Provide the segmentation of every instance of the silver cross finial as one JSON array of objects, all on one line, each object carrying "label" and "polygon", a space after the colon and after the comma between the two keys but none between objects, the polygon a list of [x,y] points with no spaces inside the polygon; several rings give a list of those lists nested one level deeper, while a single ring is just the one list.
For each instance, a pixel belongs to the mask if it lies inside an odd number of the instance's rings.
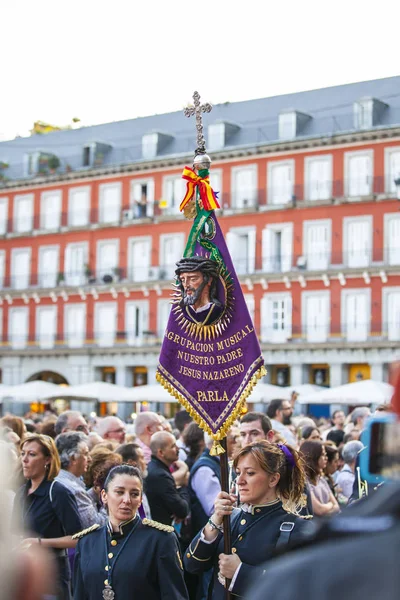
[{"label": "silver cross finial", "polygon": [[200,95],[196,90],[193,95],[194,106],[190,106],[184,109],[184,116],[189,117],[195,115],[196,120],[197,140],[197,145],[196,154],[206,154],[205,139],[203,134],[203,130],[202,113],[209,113],[212,109],[212,105],[208,103],[202,104],[200,102]]}]

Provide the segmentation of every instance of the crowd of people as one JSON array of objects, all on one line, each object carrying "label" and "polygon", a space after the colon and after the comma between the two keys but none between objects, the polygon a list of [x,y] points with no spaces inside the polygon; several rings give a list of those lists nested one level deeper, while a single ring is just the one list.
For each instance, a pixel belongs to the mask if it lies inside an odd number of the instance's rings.
[{"label": "crowd of people", "polygon": [[[115,415],[94,419],[70,410],[60,414],[28,415],[24,418],[6,414],[0,421],[0,450],[8,471],[3,473],[2,519],[0,534],[7,526],[13,535],[19,534],[22,540],[11,545],[26,551],[26,562],[38,560],[46,553],[51,557],[39,598],[124,600],[129,598],[211,600],[225,599],[225,585],[229,586],[232,596],[244,597],[270,558],[290,544],[310,536],[316,519],[334,515],[359,498],[358,462],[363,446],[359,439],[370,410],[366,407],[358,407],[347,416],[339,409],[327,420],[293,415],[295,396],[292,401],[272,400],[265,413],[248,411],[230,430],[227,437],[229,473],[229,491],[222,491],[220,458],[211,452],[213,440],[181,409],[169,420],[153,412],[140,412],[133,423],[125,423]],[[224,519],[228,515],[231,522],[232,554],[224,553]],[[22,585],[23,577],[15,580],[16,590]],[[390,406],[380,406],[377,410],[390,411]]]}]

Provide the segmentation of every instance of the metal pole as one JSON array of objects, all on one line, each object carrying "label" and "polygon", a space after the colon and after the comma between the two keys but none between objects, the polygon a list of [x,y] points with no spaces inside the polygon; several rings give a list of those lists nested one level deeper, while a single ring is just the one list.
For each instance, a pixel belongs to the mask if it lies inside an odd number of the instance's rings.
[{"label": "metal pole", "polygon": [[[224,449],[224,453],[220,455],[221,479],[221,490],[230,493],[229,486],[229,470],[226,438],[225,438],[219,442]],[[231,539],[230,516],[226,514],[223,518],[224,538],[224,554],[231,554],[232,543]],[[226,600],[231,600],[231,594],[229,591],[231,580],[226,579],[225,586],[225,596]]]}]

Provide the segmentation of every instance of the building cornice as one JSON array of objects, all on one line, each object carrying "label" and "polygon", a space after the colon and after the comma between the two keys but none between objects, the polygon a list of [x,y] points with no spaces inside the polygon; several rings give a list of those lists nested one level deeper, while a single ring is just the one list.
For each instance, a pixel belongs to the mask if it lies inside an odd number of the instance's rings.
[{"label": "building cornice", "polygon": [[[213,162],[222,162],[267,156],[274,153],[278,155],[303,151],[325,149],[342,145],[361,144],[367,142],[384,141],[400,137],[400,126],[396,126],[384,128],[376,128],[366,131],[353,131],[325,136],[317,136],[297,139],[290,141],[277,141],[270,143],[262,143],[254,145],[226,148],[218,152],[209,152]],[[135,174],[145,174],[150,171],[155,172],[181,167],[183,163],[191,163],[193,155],[188,153],[184,153],[162,157],[152,160],[119,165],[113,165],[46,176],[33,179],[13,180],[5,182],[0,186],[0,192],[19,190],[29,188],[51,187],[67,183],[76,183],[89,180]]]}]

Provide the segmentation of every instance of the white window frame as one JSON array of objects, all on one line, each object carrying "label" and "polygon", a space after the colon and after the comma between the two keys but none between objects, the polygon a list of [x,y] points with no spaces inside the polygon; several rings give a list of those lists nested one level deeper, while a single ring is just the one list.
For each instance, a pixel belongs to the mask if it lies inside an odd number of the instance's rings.
[{"label": "white window frame", "polygon": [[3,257],[3,271],[0,270],[0,289],[2,289],[5,287],[6,273],[6,260],[7,262],[6,254],[6,250],[4,249],[0,249],[0,256]]},{"label": "white window frame", "polygon": [[252,323],[254,324],[255,318],[255,298],[254,294],[250,293],[245,293],[244,296],[245,301],[249,312]]},{"label": "white window frame", "polygon": [[[262,296],[261,303],[261,328],[260,335],[262,343],[272,343],[274,344],[287,343],[290,338],[292,338],[293,332],[293,303],[292,294],[289,292],[274,292],[270,293],[266,293]],[[269,314],[269,302],[286,300],[289,299],[290,313],[289,318],[290,328],[285,329],[286,334],[274,334],[272,319]],[[266,329],[265,325],[269,325],[270,330]],[[268,335],[268,331],[272,332]],[[265,310],[266,314],[263,314]]]},{"label": "white window frame", "polygon": [[[6,235],[8,231],[8,219],[9,201],[9,197],[7,196],[4,196],[0,197],[0,204],[4,203],[6,208],[5,209],[6,218],[5,220],[3,229],[2,230],[0,226],[0,235]],[[0,221],[0,225],[1,227],[1,223]]]},{"label": "white window frame", "polygon": [[[13,229],[14,233],[27,234],[33,231],[34,219],[34,193],[28,193],[26,194],[18,194],[14,196],[13,203]],[[29,227],[26,229],[21,230],[18,228],[17,217],[17,206],[19,201],[29,198],[31,202],[31,221]]]},{"label": "white window frame", "polygon": [[327,200],[322,198],[311,200],[311,190],[310,167],[313,162],[324,160],[329,164],[330,179],[327,182],[327,188],[329,193],[328,198],[332,198],[333,190],[332,188],[333,184],[333,158],[332,154],[318,154],[316,155],[306,156],[304,160],[304,170],[305,192],[305,197],[306,201],[313,202],[317,202],[320,200]]},{"label": "white window frame", "polygon": [[384,216],[384,260],[385,264],[390,265],[400,264],[400,261],[395,263],[390,263],[390,257],[389,238],[388,240],[389,234],[389,224],[391,220],[396,219],[400,219],[400,212],[394,212],[392,213],[385,213]]},{"label": "white window frame", "polygon": [[[87,334],[87,330],[82,331],[82,341],[75,338],[70,339],[69,335],[68,324],[68,313],[78,307],[84,310],[83,311],[84,323],[86,323],[87,310],[87,306],[85,302],[80,303],[69,303],[64,305],[64,312],[63,316],[64,322],[63,321],[64,341],[66,346],[72,348],[80,348],[84,346]],[[76,339],[79,343],[74,343]]]},{"label": "white window frame", "polygon": [[143,282],[149,280],[149,274],[144,273],[144,277],[140,279],[132,279],[133,271],[133,246],[135,242],[141,241],[145,241],[150,242],[150,250],[149,272],[152,267],[152,255],[153,249],[152,242],[152,238],[151,234],[146,236],[136,236],[128,238],[128,259],[127,263],[128,269],[127,277],[129,281],[134,282]]},{"label": "white window frame", "polygon": [[[38,253],[38,283],[40,287],[56,287],[58,278],[58,275],[60,271],[60,246],[56,244],[54,245],[49,245],[39,246]],[[47,250],[55,250],[57,254],[57,265],[56,272],[54,275],[54,284],[47,286],[42,286],[42,277],[47,274],[41,272],[41,255]]]},{"label": "white window frame", "polygon": [[[53,190],[47,190],[41,193],[40,200],[40,229],[44,231],[58,231],[61,225],[62,205],[63,193],[61,189],[55,189]],[[47,228],[45,225],[45,207],[47,198],[50,197],[56,196],[56,194],[59,198],[59,203],[60,209],[58,213],[58,224],[51,228]]]},{"label": "white window frame", "polygon": [[[50,305],[36,306],[35,317],[35,340],[37,344],[40,348],[47,349],[54,348],[57,338],[58,328],[58,308],[56,304],[52,304]],[[55,324],[54,335],[52,339],[46,340],[41,340],[40,337],[39,327],[40,319],[40,314],[45,311],[51,309],[55,314]]]},{"label": "white window frame", "polygon": [[3,310],[0,306],[0,341],[3,342]]},{"label": "white window frame", "polygon": [[[125,303],[125,328],[126,341],[129,346],[142,346],[144,342],[146,336],[144,334],[145,331],[149,331],[150,309],[150,305],[148,300],[130,300]],[[128,319],[128,310],[133,307],[138,308],[144,312],[147,317],[146,321],[142,323],[141,332],[138,336],[134,335],[134,332],[129,332],[127,327]]]},{"label": "white window frame", "polygon": [[[265,226],[263,230],[262,237],[262,271],[270,273],[281,272],[290,272],[293,268],[293,240],[294,224],[291,222],[283,222],[281,223],[270,223]],[[280,271],[275,270],[275,267],[271,259],[267,254],[266,243],[266,236],[263,231],[281,232],[285,229],[291,231],[291,252],[289,269],[284,268],[284,262],[285,261],[281,260],[282,267]]]},{"label": "white window frame", "polygon": [[[362,215],[355,217],[343,217],[343,264],[348,268],[356,268],[364,269],[371,265],[372,261],[373,249],[373,238],[374,234],[373,227],[373,215]],[[355,266],[349,267],[349,235],[348,233],[349,225],[354,222],[358,222],[359,221],[365,221],[369,223],[370,234],[368,254],[368,265]]]},{"label": "white window frame", "polygon": [[[278,130],[279,140],[292,140],[296,138],[297,132],[297,115],[296,111],[284,111],[279,114],[278,125]],[[289,133],[288,135],[284,134],[288,131]]]},{"label": "white window frame", "polygon": [[[348,341],[352,342],[363,341],[367,341],[370,336],[371,322],[371,288],[349,288],[341,291],[341,329],[343,337]],[[367,299],[366,315],[367,315],[365,340],[354,340],[348,339],[347,330],[347,313],[346,309],[347,301],[347,297],[356,294],[365,295]]]},{"label": "white window frame", "polygon": [[[96,343],[98,347],[112,347],[115,345],[118,328],[118,305],[117,301],[95,302],[94,329],[94,336]],[[113,332],[108,333],[108,331],[102,332],[99,327],[99,312],[101,308],[107,306],[115,308],[115,323],[114,338],[111,342],[111,334]],[[101,333],[105,334],[103,339]],[[110,339],[111,343],[107,343]]]},{"label": "white window frame", "polygon": [[[67,221],[68,223],[68,227],[78,228],[82,227],[86,227],[90,225],[91,217],[91,190],[92,186],[88,185],[79,186],[71,187],[68,191],[68,211],[67,215],[68,215]],[[78,225],[73,224],[73,220],[72,216],[73,214],[71,209],[72,201],[72,197],[74,193],[80,191],[80,192],[85,191],[88,193],[88,203],[87,218],[86,222]]]},{"label": "white window frame", "polygon": [[[160,234],[159,241],[159,262],[160,270],[165,270],[166,274],[165,279],[174,278],[174,275],[176,267],[175,263],[181,259],[183,255],[185,248],[185,232],[172,232],[170,233],[166,233]],[[168,265],[164,263],[163,254],[164,256],[164,243],[170,238],[179,238],[181,242],[182,251],[182,255],[180,257],[176,257],[176,259],[173,264]]]},{"label": "white window frame", "polygon": [[400,341],[400,335],[393,337],[390,334],[390,329],[389,316],[388,309],[389,311],[388,303],[389,295],[392,293],[396,293],[400,295],[400,286],[391,286],[382,288],[382,331],[388,340],[393,341]]},{"label": "white window frame", "polygon": [[[122,182],[120,181],[111,182],[103,183],[99,185],[99,203],[98,220],[99,224],[114,224],[119,223],[120,219],[121,212],[122,198]],[[117,189],[118,195],[118,206],[115,211],[116,213],[116,219],[108,219],[105,214],[104,197],[104,193],[108,188],[113,188]],[[89,212],[90,214],[90,207]],[[90,215],[89,218],[90,221]]]},{"label": "white window frame", "polygon": [[[364,150],[344,152],[344,192],[346,197],[351,201],[357,201],[357,199],[371,196],[373,194],[374,172],[374,149],[364,149]],[[349,176],[350,168],[350,164],[351,158],[356,156],[360,156],[362,155],[369,156],[371,164],[370,181],[370,187],[369,191],[367,195],[359,196],[350,196],[350,180]]]},{"label": "white window frame", "polygon": [[162,340],[165,333],[165,328],[166,328],[168,324],[168,319],[166,324],[164,329],[164,323],[161,322],[161,306],[164,306],[169,305],[169,312],[170,312],[173,306],[170,299],[168,298],[160,298],[157,302],[157,339]]},{"label": "white window frame", "polygon": [[[80,241],[78,242],[73,242],[66,244],[64,251],[64,279],[67,285],[74,286],[79,285],[83,285],[85,282],[85,264],[88,264],[89,260],[89,242],[85,241]],[[82,267],[82,272],[80,278],[80,282],[76,284],[74,283],[68,283],[68,276],[73,277],[79,277],[78,273],[74,274],[68,273],[67,270],[67,253],[69,248],[79,247],[80,246],[84,247],[85,261]]]},{"label": "white window frame", "polygon": [[[30,315],[29,306],[21,306],[17,307],[10,307],[8,315],[8,338],[10,346],[15,349],[21,349],[26,347],[29,339],[30,321]],[[10,330],[11,321],[11,317],[15,312],[19,313],[23,312],[25,316],[27,327],[25,333],[24,339],[18,340],[12,340],[11,337],[12,333]]]},{"label": "white window frame", "polygon": [[[184,197],[186,189],[186,182],[183,180],[180,173],[175,174],[171,174],[164,176],[162,181],[163,199],[167,202],[167,206],[163,209],[162,208],[162,213],[166,215],[179,215],[179,207]],[[168,196],[167,191],[168,183],[173,180],[177,180],[182,179],[182,197],[177,199],[176,204],[172,205],[169,204]]]},{"label": "white window frame", "polygon": [[225,147],[226,135],[226,125],[223,121],[218,123],[213,123],[208,126],[208,133],[207,137],[208,145],[208,149],[211,151],[216,151],[221,150]]},{"label": "white window frame", "polygon": [[151,133],[147,133],[142,136],[142,159],[153,159],[157,157],[158,151],[159,139],[159,135],[156,131]]},{"label": "white window frame", "polygon": [[[210,183],[212,187],[214,192],[218,193],[218,202],[221,208],[224,208],[223,189],[223,169],[221,168],[212,168],[210,172]],[[216,176],[215,175],[219,176],[220,180],[220,185],[218,189],[215,189],[215,187],[213,187],[213,176]]]},{"label": "white window frame", "polygon": [[[256,208],[258,203],[258,167],[257,163],[252,163],[248,164],[244,164],[237,166],[231,167],[231,203],[230,208],[234,210],[237,209],[239,210],[243,208]],[[254,197],[253,201],[245,206],[238,206],[237,198],[236,193],[236,173],[242,170],[252,170],[255,174],[255,182]]]},{"label": "white window frame", "polygon": [[359,100],[354,102],[353,107],[354,125],[355,129],[362,130],[367,130],[373,128],[373,118],[374,102],[372,98],[362,98]]},{"label": "white window frame", "polygon": [[[145,177],[143,178],[131,179],[129,186],[129,204],[130,208],[133,212],[133,219],[142,218],[146,218],[154,216],[155,190],[155,181],[154,177]],[[144,185],[148,186],[151,181],[153,188],[153,199],[146,202],[146,213],[145,217],[139,217],[136,213],[136,208],[134,196],[134,186],[139,185],[143,186]]]},{"label": "white window frame", "polygon": [[309,267],[309,262],[307,254],[307,247],[308,233],[310,229],[314,226],[326,226],[328,231],[328,243],[326,261],[326,267],[322,267],[320,270],[329,269],[331,264],[332,248],[332,219],[317,219],[313,220],[307,220],[303,221],[303,240],[302,253],[306,260],[306,270],[317,270]]},{"label": "white window frame", "polygon": [[[295,159],[286,159],[284,160],[272,160],[267,163],[267,202],[268,206],[285,206],[290,203],[294,194],[295,188]],[[284,166],[286,165],[290,167],[292,178],[292,185],[291,196],[286,203],[274,203],[273,198],[272,173],[275,166]]]},{"label": "white window frame", "polygon": [[[301,315],[302,323],[302,331],[306,341],[309,342],[322,343],[327,342],[330,336],[331,318],[331,295],[329,290],[317,290],[313,291],[308,291],[302,292],[301,297],[302,317]],[[328,304],[328,308],[326,328],[326,332],[323,332],[320,337],[314,338],[308,334],[307,307],[307,300],[310,298],[314,298],[317,297],[322,297],[327,298]]]},{"label": "white window frame", "polygon": [[[244,274],[239,270],[237,275],[249,275],[255,273],[256,259],[256,242],[257,244],[256,235],[257,233],[255,225],[254,226],[238,227],[234,227],[230,228],[227,234],[227,241],[234,236],[240,236],[245,235],[248,237],[249,255],[247,261],[247,268]],[[233,261],[237,264],[237,259]]]},{"label": "white window frame", "polygon": [[16,287],[14,279],[15,279],[14,270],[15,272],[15,256],[19,253],[23,252],[27,252],[29,256],[29,264],[30,266],[28,274],[28,288],[30,285],[32,274],[32,268],[31,270],[32,262],[32,248],[28,246],[23,247],[17,247],[11,249],[11,266],[10,287],[13,289],[28,289],[24,287]]},{"label": "white window frame", "polygon": [[107,273],[100,273],[100,268],[99,259],[102,247],[107,245],[111,243],[116,246],[117,250],[117,264],[112,269],[114,273],[110,273],[113,277],[116,282],[118,277],[114,271],[119,268],[120,252],[120,240],[117,238],[111,238],[109,239],[103,239],[97,240],[96,245],[96,278],[99,283],[103,283],[102,279]]},{"label": "white window frame", "polygon": [[[396,187],[394,180],[396,174],[392,174],[390,170],[390,158],[391,154],[396,153],[400,153],[400,146],[392,146],[384,148],[384,158],[385,180],[385,192],[389,194],[393,194],[395,197],[397,192]],[[400,178],[400,173],[398,175]]]}]

